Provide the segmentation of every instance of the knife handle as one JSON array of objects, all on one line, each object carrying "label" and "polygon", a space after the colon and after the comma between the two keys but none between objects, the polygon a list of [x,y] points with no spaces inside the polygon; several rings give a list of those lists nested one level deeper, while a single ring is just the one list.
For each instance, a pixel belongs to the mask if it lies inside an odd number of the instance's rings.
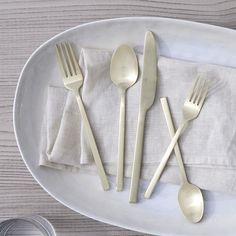
[{"label": "knife handle", "polygon": [[132,203],[136,203],[137,201],[138,192],[139,186],[139,182],[141,170],[142,157],[143,151],[143,138],[144,134],[145,114],[147,113],[143,112],[140,112],[138,117],[138,121],[137,130],[135,148],[134,157],[133,168],[132,168],[131,185],[129,198],[129,202]]}]

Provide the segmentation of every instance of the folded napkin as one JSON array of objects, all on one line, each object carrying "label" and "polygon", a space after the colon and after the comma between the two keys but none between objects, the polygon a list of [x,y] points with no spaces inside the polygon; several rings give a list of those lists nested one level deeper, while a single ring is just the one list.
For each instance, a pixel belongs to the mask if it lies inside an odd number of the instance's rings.
[{"label": "folded napkin", "polygon": [[[236,193],[236,121],[235,117],[236,111],[236,69],[213,65],[208,65],[161,57],[158,62],[158,83],[155,102],[146,117],[143,155],[142,178],[151,179],[170,141],[169,135],[159,98],[167,96],[176,128],[180,121],[182,113],[182,106],[196,77],[200,74],[210,80],[210,91],[199,117],[191,123],[179,141],[188,177],[191,182],[204,189],[232,193]],[[92,155],[86,140],[78,107],[74,95],[64,88],[61,82],[51,80],[51,85],[48,89],[48,96],[42,130],[42,140],[40,148],[40,157],[39,164],[45,166],[72,171],[76,171],[82,168],[90,170],[96,170]],[[119,93],[117,88],[110,79],[109,70],[111,55],[110,51],[91,49],[81,49],[80,62],[84,77],[84,82],[81,93],[95,138],[107,173],[112,175],[116,174],[118,142],[119,108]],[[132,169],[140,92],[140,78],[135,85],[128,90],[127,95],[126,131],[125,148],[125,176],[129,177]],[[164,182],[179,183],[179,170],[175,159],[171,157],[161,179]],[[139,55],[140,70],[142,62],[142,55]]]}]

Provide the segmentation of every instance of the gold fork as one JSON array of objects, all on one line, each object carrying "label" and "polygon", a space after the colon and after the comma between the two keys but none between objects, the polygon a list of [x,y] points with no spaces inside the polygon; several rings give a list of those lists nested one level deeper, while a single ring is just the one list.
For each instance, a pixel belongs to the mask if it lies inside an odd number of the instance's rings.
[{"label": "gold fork", "polygon": [[186,100],[183,107],[182,114],[182,120],[180,124],[165,153],[156,171],[153,176],[149,185],[145,193],[145,198],[150,198],[151,195],[164,169],[169,158],[171,153],[184,129],[190,121],[196,118],[199,114],[202,107],[207,94],[208,89],[208,85],[205,79],[198,78],[195,82],[189,96]]},{"label": "gold fork", "polygon": [[101,182],[104,190],[109,190],[109,185],[108,181],[98,150],[92,130],[90,126],[88,118],[79,91],[83,83],[83,77],[79,66],[74,53],[70,44],[71,43],[62,43],[57,45],[56,44],[56,48],[58,63],[60,68],[63,81],[66,88],[74,92],[77,100],[83,123],[87,137],[94,159]]}]

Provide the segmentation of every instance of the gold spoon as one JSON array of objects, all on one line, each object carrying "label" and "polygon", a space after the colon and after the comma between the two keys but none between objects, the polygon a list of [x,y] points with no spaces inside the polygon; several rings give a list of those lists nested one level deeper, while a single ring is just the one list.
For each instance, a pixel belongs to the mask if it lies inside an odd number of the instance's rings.
[{"label": "gold spoon", "polygon": [[120,92],[120,118],[119,122],[118,155],[117,175],[116,180],[116,191],[123,191],[124,162],[124,151],[125,129],[125,106],[126,90],[130,87],[137,81],[138,75],[138,64],[136,55],[132,48],[124,44],[117,48],[113,54],[111,61],[110,70],[110,75],[113,82],[118,88]]}]

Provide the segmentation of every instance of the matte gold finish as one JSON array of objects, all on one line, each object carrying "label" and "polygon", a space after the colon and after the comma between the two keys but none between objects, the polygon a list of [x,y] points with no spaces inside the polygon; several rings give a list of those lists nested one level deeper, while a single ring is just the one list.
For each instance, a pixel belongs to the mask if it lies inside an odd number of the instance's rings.
[{"label": "matte gold finish", "polygon": [[194,84],[189,97],[187,99],[184,104],[182,114],[183,112],[183,117],[179,127],[176,132],[169,145],[153,177],[145,193],[145,198],[150,198],[151,195],[155,187],[155,186],[159,180],[162,173],[164,169],[172,151],[179,137],[190,121],[196,118],[199,114],[202,107],[207,94],[208,88],[206,81],[202,79],[198,78]]},{"label": "matte gold finish", "polygon": [[83,77],[81,72],[77,61],[71,46],[70,43],[63,43],[56,45],[56,49],[58,62],[61,72],[63,81],[66,88],[74,92],[77,100],[81,115],[83,124],[86,132],[88,142],[92,151],[92,152],[99,176],[104,190],[109,190],[109,185],[107,177],[100,157],[92,130],[90,126],[88,118],[81,98],[79,91],[83,83]]},{"label": "matte gold finish", "polygon": [[[179,189],[178,199],[180,207],[182,211],[188,220],[193,223],[196,223],[200,221],[203,215],[204,209],[204,203],[202,193],[200,189],[196,186],[192,184],[190,184],[187,178],[185,171],[182,157],[178,143],[175,144],[174,150],[177,162],[179,166],[181,176],[181,180],[182,184],[180,190]],[[160,100],[165,117],[169,132],[171,138],[175,135],[175,130],[167,99],[168,98],[161,98]]]},{"label": "matte gold finish", "polygon": [[137,81],[138,75],[138,65],[137,58],[134,51],[127,45],[122,45],[117,48],[112,57],[110,69],[110,74],[112,82],[119,88],[120,92],[120,113],[119,126],[118,149],[118,163],[117,167],[116,188],[117,191],[123,191],[124,167],[124,152],[125,130],[125,108],[126,90],[130,87]]},{"label": "matte gold finish", "polygon": [[141,170],[142,157],[143,147],[143,143],[144,127],[146,114],[148,110],[152,105],[154,101],[156,92],[157,76],[157,60],[156,43],[153,33],[147,30],[145,37],[144,55],[143,64],[143,69],[141,81],[141,91],[139,108],[138,123],[137,128],[135,148],[134,157],[131,180],[131,185],[129,199],[129,203],[133,203],[137,202],[138,191],[139,187],[139,182]]}]

